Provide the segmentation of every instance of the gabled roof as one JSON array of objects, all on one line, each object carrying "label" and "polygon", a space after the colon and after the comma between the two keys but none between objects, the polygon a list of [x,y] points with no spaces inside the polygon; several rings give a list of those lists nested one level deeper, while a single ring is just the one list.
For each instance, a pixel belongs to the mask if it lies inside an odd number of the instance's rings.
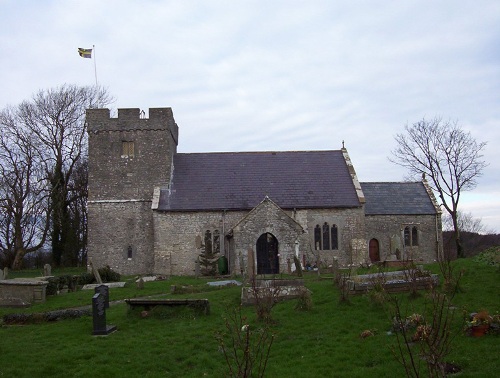
[{"label": "gabled roof", "polygon": [[265,196],[269,196],[279,206],[285,209],[355,207],[361,206],[350,174],[341,150],[327,151],[272,152],[204,153],[179,153],[174,156],[173,165],[173,177],[170,190],[162,189],[157,210],[181,211],[226,210],[244,210],[251,209],[258,205]]},{"label": "gabled roof", "polygon": [[421,182],[362,182],[361,186],[366,199],[365,210],[365,215],[419,215],[436,214],[437,211],[423,183]]}]

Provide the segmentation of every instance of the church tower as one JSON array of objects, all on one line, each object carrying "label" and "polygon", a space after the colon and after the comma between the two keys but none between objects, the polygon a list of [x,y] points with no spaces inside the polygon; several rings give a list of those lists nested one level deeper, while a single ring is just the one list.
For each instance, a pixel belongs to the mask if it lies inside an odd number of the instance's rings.
[{"label": "church tower", "polygon": [[89,139],[88,220],[88,257],[97,268],[108,264],[114,270],[122,274],[143,273],[152,273],[154,260],[153,249],[154,243],[152,205],[154,188],[169,188],[173,158],[177,150],[178,136],[178,127],[174,120],[171,108],[149,108],[149,118],[145,118],[145,112],[135,109],[118,109],[118,118],[111,118],[109,109],[87,109],[86,120]]}]

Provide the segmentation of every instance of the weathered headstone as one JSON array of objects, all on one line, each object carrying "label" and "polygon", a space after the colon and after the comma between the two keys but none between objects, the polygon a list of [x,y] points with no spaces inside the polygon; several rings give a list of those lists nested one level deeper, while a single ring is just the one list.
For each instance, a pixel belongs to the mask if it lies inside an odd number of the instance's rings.
[{"label": "weathered headstone", "polygon": [[4,279],[3,270],[0,270],[0,280],[3,280]]},{"label": "weathered headstone", "polygon": [[255,270],[254,252],[252,248],[248,248],[247,253],[247,257],[248,261],[247,262],[248,270],[247,270],[250,277],[254,277],[257,272]]},{"label": "weathered headstone", "polygon": [[8,279],[8,275],[9,271],[8,267],[4,267],[3,272],[3,278],[4,280]]},{"label": "weathered headstone", "polygon": [[44,266],[44,270],[43,275],[46,277],[51,276],[51,265],[49,264],[45,264]]},{"label": "weathered headstone", "polygon": [[195,277],[198,278],[199,278],[200,274],[200,265],[199,256],[195,261]]},{"label": "weathered headstone", "polygon": [[297,256],[293,255],[294,259],[295,271],[297,272],[297,276],[300,277],[302,277],[303,276],[301,263],[300,262]]},{"label": "weathered headstone", "polygon": [[95,293],[92,299],[93,319],[93,335],[107,335],[116,330],[116,326],[108,325],[106,324],[105,299],[100,293]]},{"label": "weathered headstone", "polygon": [[98,284],[102,284],[103,283],[97,268],[95,268],[91,260],[89,260],[89,263],[92,270],[92,272]]},{"label": "weathered headstone", "polygon": [[95,292],[100,294],[103,296],[105,305],[105,308],[109,308],[109,287],[106,285],[98,285],[100,286],[96,286],[94,290]]},{"label": "weathered headstone", "polygon": [[137,286],[137,289],[142,290],[144,289],[144,281],[142,277],[136,282]]}]

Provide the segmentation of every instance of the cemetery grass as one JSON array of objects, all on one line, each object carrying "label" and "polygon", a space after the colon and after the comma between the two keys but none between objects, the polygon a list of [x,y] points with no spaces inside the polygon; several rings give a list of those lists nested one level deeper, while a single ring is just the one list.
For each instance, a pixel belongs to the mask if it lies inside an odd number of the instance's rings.
[{"label": "cemetery grass", "polygon": [[[173,277],[165,281],[147,282],[141,291],[131,282],[124,288],[111,288],[110,301],[117,301],[106,312],[107,324],[117,325],[118,330],[107,337],[92,336],[92,317],[86,317],[49,323],[0,327],[0,333],[3,341],[0,347],[0,375],[16,377],[52,377],[56,376],[79,377],[222,377],[228,372],[224,356],[215,337],[215,333],[225,331],[224,318],[231,309],[239,306],[241,287],[209,288],[205,279]],[[390,303],[374,304],[367,295],[350,297],[350,304],[339,304],[340,294],[330,279],[319,279],[315,273],[305,277],[306,285],[312,293],[313,308],[308,311],[295,310],[297,300],[278,303],[272,310],[271,330],[275,336],[266,371],[266,377],[384,377],[405,376],[404,369],[395,359],[392,349],[397,348],[397,339],[391,328],[394,313]],[[455,309],[452,350],[447,360],[461,367],[460,377],[477,377],[496,376],[498,372],[499,338],[495,334],[479,338],[467,337],[463,331],[463,314],[484,309],[494,313],[499,310],[499,268],[480,264],[468,258],[454,262],[457,270],[465,269],[460,292],[452,299]],[[207,316],[198,314],[190,309],[156,309],[146,318],[141,318],[139,310],[130,311],[121,299],[147,296],[166,298],[208,298],[212,312]],[[89,305],[94,291],[80,291],[58,296],[48,297],[46,303],[26,309],[0,309],[0,315],[13,312],[38,312]],[[407,294],[399,295],[403,315],[426,312],[428,301],[424,292],[418,299],[410,300]],[[263,327],[256,319],[254,307],[244,307],[242,312],[251,328]],[[183,286],[193,292],[184,294],[170,294],[170,285]],[[371,330],[374,335],[366,338],[359,337],[363,330]],[[430,270],[438,271],[437,266],[429,266]]]}]

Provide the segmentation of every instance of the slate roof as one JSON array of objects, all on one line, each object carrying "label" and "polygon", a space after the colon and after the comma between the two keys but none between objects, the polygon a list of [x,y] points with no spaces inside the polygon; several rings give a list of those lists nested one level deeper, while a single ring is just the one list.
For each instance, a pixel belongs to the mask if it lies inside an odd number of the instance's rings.
[{"label": "slate roof", "polygon": [[164,188],[161,192],[157,210],[174,211],[237,210],[245,210],[254,208],[267,196],[283,209],[355,207],[361,206],[352,180],[341,150],[327,151],[204,153],[179,153],[174,156],[172,185],[170,192]]},{"label": "slate roof", "polygon": [[365,215],[421,215],[436,214],[436,210],[422,182],[361,182],[361,187],[366,199],[365,210]]}]

